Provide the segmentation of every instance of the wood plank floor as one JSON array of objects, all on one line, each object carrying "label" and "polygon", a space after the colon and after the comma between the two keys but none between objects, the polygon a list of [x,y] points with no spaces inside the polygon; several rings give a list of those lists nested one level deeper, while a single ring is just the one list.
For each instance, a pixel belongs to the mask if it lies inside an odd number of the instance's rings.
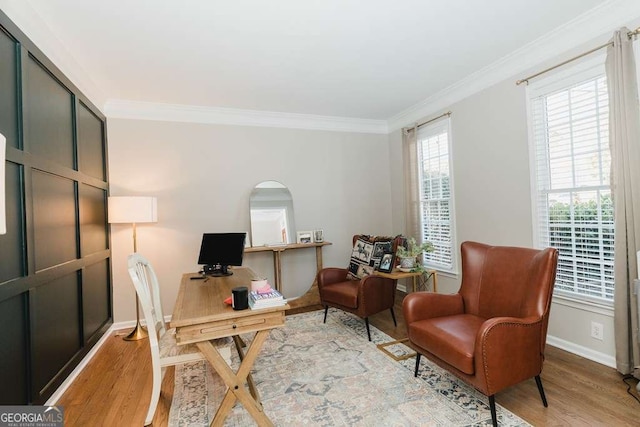
[{"label": "wood plank floor", "polygon": [[[629,394],[621,375],[613,369],[547,345],[546,359],[541,377],[549,404],[548,408],[543,408],[534,380],[525,381],[496,395],[496,402],[536,426],[640,426],[640,404]],[[65,408],[65,427],[80,426],[143,426],[151,391],[151,363],[147,340],[132,342],[123,341],[120,337],[128,331],[112,335],[57,403]],[[406,337],[401,302],[405,294],[398,291],[395,310],[399,326],[395,327],[387,311],[370,317],[371,324],[398,340]],[[164,378],[160,402],[153,421],[153,426],[166,426],[173,389],[174,368],[169,368]],[[295,310],[295,313],[322,308],[316,306]],[[632,391],[635,395],[635,381],[631,379]]]}]

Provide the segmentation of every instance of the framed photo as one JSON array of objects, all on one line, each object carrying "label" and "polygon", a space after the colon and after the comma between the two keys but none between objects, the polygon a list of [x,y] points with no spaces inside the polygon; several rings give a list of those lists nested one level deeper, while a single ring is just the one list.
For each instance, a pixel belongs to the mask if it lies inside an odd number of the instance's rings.
[{"label": "framed photo", "polygon": [[386,273],[390,273],[393,269],[395,258],[393,253],[384,253],[381,258],[379,268],[378,266],[378,271]]},{"label": "framed photo", "polygon": [[312,231],[298,231],[297,234],[297,243],[312,243],[313,241],[313,235]]}]

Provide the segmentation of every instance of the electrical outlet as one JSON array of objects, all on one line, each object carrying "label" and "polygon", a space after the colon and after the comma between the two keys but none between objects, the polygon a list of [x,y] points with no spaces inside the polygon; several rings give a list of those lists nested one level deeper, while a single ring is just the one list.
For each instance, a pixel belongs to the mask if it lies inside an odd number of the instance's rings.
[{"label": "electrical outlet", "polygon": [[602,341],[604,337],[603,324],[601,323],[596,322],[592,321],[591,324],[591,337]]}]

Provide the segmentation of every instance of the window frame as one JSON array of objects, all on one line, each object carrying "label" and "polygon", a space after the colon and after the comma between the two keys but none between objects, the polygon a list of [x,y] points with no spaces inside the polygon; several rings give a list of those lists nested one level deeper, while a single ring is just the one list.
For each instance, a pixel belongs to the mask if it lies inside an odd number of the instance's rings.
[{"label": "window frame", "polygon": [[[605,76],[605,54],[599,54],[570,66],[531,83],[526,88],[529,156],[530,160],[530,174],[533,242],[535,247],[540,248],[547,246],[541,242],[540,233],[543,218],[538,206],[539,188],[537,173],[537,167],[534,113],[534,103],[536,98],[571,87],[581,82]],[[613,299],[600,298],[584,294],[554,288],[554,299],[569,301],[579,304],[600,307],[608,309],[613,308]],[[610,184],[608,191],[612,191]]]},{"label": "window frame", "polygon": [[[417,130],[416,135],[416,148],[418,193],[417,199],[419,207],[418,209],[419,215],[418,221],[420,229],[421,237],[423,241],[428,240],[424,232],[425,225],[423,221],[425,214],[424,204],[427,199],[423,198],[424,193],[423,158],[421,146],[421,141],[430,137],[433,137],[441,133],[433,130],[445,128],[447,137],[447,154],[449,189],[449,214],[448,218],[449,226],[449,234],[451,257],[451,263],[448,267],[442,264],[430,262],[424,253],[422,257],[423,265],[428,268],[442,273],[449,274],[454,276],[458,274],[458,270],[455,211],[455,192],[453,162],[453,153],[451,116],[447,116],[425,125]],[[431,130],[432,132],[425,136],[425,134]]]}]

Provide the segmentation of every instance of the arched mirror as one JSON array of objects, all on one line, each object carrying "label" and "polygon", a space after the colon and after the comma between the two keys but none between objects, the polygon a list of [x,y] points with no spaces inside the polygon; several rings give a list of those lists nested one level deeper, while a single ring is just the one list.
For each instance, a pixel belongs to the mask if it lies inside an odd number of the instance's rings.
[{"label": "arched mirror", "polygon": [[296,238],[293,205],[293,200],[290,192],[286,186],[279,182],[275,181],[265,181],[256,185],[251,194],[250,199],[250,213],[252,241],[252,246],[259,246],[280,244],[295,243]]}]

